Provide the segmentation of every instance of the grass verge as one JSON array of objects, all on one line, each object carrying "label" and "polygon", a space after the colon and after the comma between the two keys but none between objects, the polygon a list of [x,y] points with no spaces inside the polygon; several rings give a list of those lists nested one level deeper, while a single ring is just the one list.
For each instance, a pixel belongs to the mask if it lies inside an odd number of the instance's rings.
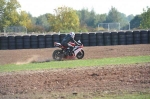
[{"label": "grass verge", "polygon": [[107,94],[101,95],[103,94],[89,93],[90,94],[86,93],[80,93],[76,95],[65,93],[61,94],[59,93],[55,94],[57,93],[52,93],[48,94],[38,94],[32,95],[34,94],[30,94],[26,95],[28,94],[13,95],[3,96],[4,99],[7,99],[11,97],[13,99],[17,98],[15,97],[21,98],[23,97],[29,99],[150,99],[150,94],[148,93],[135,93],[127,94],[129,93],[119,94]]},{"label": "grass verge", "polygon": [[4,65],[0,65],[0,72],[8,72],[17,71],[34,70],[48,69],[63,68],[72,68],[88,66],[100,66],[111,65],[124,64],[128,64],[143,63],[150,62],[150,56],[128,56],[130,57],[126,57],[110,58],[97,59],[81,60],[76,60],[60,61],[54,61],[42,63],[32,63],[19,65],[13,64]]}]

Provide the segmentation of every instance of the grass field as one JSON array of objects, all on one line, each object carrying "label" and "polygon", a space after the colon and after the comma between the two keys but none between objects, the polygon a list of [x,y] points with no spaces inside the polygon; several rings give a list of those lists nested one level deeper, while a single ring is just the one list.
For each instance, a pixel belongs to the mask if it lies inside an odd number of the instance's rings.
[{"label": "grass field", "polygon": [[22,64],[16,65],[16,64],[0,65],[0,72],[8,72],[17,71],[34,70],[40,70],[47,69],[64,68],[73,68],[89,66],[100,66],[113,65],[124,64],[128,64],[143,63],[150,62],[150,56],[130,56],[128,57],[109,58],[98,59],[82,60],[76,60],[60,61],[53,61],[41,63],[34,63]]},{"label": "grass field", "polygon": [[[29,94],[27,99],[150,99],[150,94],[148,93],[134,93],[130,94],[126,93],[120,94],[102,94],[100,95],[96,93],[82,93],[75,95],[74,95],[67,93],[68,94],[64,93],[59,94],[61,93],[52,93],[50,94],[40,94],[34,95],[30,94],[32,95]],[[15,95],[11,98],[16,99],[16,97],[26,97],[23,95]],[[7,95],[6,97],[3,97],[7,99]],[[46,98],[43,98],[44,97]],[[50,97],[52,98],[49,98]]]}]

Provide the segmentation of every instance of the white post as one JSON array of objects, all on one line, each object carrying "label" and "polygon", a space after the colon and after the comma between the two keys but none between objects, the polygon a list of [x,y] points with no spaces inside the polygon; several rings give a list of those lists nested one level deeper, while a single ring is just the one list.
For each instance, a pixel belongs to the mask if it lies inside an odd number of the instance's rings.
[{"label": "white post", "polygon": [[27,35],[27,28],[25,26],[26,32]]},{"label": "white post", "polygon": [[119,32],[120,30],[120,22],[119,24]]},{"label": "white post", "polygon": [[108,32],[109,30],[109,22],[108,24]]},{"label": "white post", "polygon": [[129,23],[129,31],[130,29],[130,21]]}]

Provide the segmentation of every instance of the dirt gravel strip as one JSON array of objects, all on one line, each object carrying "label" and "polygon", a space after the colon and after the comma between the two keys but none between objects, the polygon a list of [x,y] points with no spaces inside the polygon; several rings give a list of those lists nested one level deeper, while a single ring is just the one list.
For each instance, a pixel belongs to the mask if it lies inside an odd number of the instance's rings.
[{"label": "dirt gravel strip", "polygon": [[41,93],[62,92],[87,92],[85,91],[92,92],[143,92],[150,92],[150,63],[145,63],[141,64],[123,65],[116,65],[104,67],[97,67],[97,66],[86,68],[63,69],[55,70],[57,69],[51,70],[39,71],[19,72],[0,74],[0,96],[6,95],[23,94],[32,94]]},{"label": "dirt gravel strip", "polygon": [[[84,47],[83,49],[85,52],[85,57],[82,59],[91,59],[102,58],[117,57],[132,56],[149,55],[150,55],[150,44],[140,44],[138,45],[126,45],[108,46],[102,46],[88,47]],[[0,65],[9,64],[14,64],[29,63],[33,61],[39,61],[52,60],[52,54],[55,49],[59,49],[57,48],[45,48],[43,49],[27,49],[9,50],[0,50]]]}]

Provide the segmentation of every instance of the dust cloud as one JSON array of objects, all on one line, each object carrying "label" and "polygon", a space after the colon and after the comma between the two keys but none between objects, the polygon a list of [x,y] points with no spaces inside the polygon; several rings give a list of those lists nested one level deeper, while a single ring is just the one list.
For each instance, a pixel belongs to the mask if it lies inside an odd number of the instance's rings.
[{"label": "dust cloud", "polygon": [[27,60],[21,62],[17,62],[16,65],[20,65],[25,64],[32,63],[37,61],[39,57],[38,55],[33,55],[32,57],[27,59]]}]

